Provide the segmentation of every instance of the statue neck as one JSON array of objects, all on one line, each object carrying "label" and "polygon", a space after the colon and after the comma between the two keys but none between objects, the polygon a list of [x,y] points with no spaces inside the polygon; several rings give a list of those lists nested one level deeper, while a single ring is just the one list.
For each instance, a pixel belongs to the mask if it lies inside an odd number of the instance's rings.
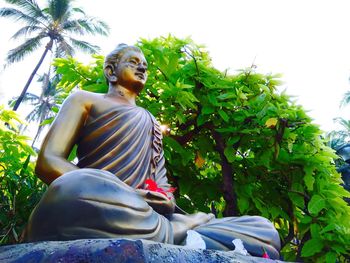
[{"label": "statue neck", "polygon": [[119,100],[123,100],[127,102],[128,104],[132,105],[136,105],[135,101],[136,101],[137,94],[134,92],[130,90],[125,88],[122,86],[117,84],[117,85],[110,84],[109,87],[109,89],[107,95],[108,97],[113,98]]}]

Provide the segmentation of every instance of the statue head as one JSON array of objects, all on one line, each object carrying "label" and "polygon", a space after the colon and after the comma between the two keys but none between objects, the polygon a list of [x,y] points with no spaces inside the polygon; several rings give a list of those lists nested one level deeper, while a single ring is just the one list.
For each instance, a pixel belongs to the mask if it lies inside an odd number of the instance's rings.
[{"label": "statue head", "polygon": [[127,89],[133,91],[138,94],[143,88],[147,79],[147,63],[141,49],[135,46],[129,46],[125,44],[119,44],[111,53],[106,56],[104,64],[104,74],[106,78],[107,84],[120,85]]}]

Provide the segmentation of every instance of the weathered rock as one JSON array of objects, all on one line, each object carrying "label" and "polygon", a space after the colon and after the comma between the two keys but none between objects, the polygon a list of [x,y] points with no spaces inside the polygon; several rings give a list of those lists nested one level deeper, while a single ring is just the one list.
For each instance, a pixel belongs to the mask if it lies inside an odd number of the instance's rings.
[{"label": "weathered rock", "polygon": [[0,262],[32,263],[51,262],[68,262],[72,263],[91,262],[101,262],[105,263],[120,262],[128,262],[132,263],[145,262],[155,263],[166,262],[184,262],[188,263],[221,262],[244,263],[267,262],[278,262],[272,260],[241,255],[233,252],[227,252],[211,250],[199,250],[189,249],[185,247],[158,243],[142,240],[112,239],[81,239],[83,240],[65,241],[50,241],[6,246],[0,247]]}]

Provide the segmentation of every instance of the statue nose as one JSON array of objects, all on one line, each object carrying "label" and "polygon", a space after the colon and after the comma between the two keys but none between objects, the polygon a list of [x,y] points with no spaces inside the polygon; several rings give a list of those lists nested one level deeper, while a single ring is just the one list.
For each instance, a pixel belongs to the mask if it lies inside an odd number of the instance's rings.
[{"label": "statue nose", "polygon": [[146,68],[141,64],[139,64],[137,68],[138,71],[144,73],[146,72]]}]

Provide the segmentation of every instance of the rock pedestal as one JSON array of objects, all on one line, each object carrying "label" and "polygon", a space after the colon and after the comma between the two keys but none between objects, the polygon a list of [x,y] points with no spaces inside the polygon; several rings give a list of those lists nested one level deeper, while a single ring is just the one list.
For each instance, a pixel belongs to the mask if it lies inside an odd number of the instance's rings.
[{"label": "rock pedestal", "polygon": [[81,262],[122,263],[126,262],[135,263],[152,262],[156,263],[169,262],[199,263],[212,262],[252,263],[265,262],[281,262],[273,260],[242,255],[237,253],[212,250],[190,249],[185,247],[165,244],[142,240],[112,239],[81,239],[83,240],[65,241],[50,241],[6,246],[0,247],[0,262],[27,263],[55,262],[83,263]]}]

